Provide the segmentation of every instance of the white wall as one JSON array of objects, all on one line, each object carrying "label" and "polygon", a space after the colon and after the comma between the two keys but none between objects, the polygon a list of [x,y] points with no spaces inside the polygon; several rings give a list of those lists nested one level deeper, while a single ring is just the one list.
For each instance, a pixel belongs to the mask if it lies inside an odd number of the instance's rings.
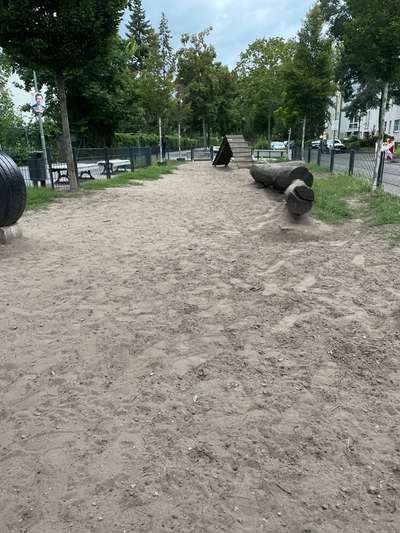
[{"label": "white wall", "polygon": [[[331,110],[331,119],[326,129],[326,134],[328,138],[333,138],[334,134],[338,138],[338,129],[340,124],[340,138],[343,139],[353,135],[357,135],[359,129],[361,138],[367,133],[371,135],[378,131],[379,123],[379,108],[369,110],[365,116],[361,117],[361,121],[360,125],[355,121],[350,121],[345,115],[343,109],[346,105],[345,102],[341,102],[341,97],[339,93],[334,100],[334,104]],[[391,104],[385,118],[386,124],[385,132],[394,137],[396,142],[400,143],[400,106]],[[339,112],[342,107],[342,113]]]}]

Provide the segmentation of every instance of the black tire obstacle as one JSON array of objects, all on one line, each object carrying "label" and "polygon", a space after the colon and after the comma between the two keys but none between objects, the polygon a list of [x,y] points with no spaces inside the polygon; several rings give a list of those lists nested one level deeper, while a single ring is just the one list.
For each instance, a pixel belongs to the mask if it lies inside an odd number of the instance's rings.
[{"label": "black tire obstacle", "polygon": [[26,206],[26,185],[21,172],[16,164],[7,154],[0,152],[0,227],[10,226],[16,223],[22,215]]}]

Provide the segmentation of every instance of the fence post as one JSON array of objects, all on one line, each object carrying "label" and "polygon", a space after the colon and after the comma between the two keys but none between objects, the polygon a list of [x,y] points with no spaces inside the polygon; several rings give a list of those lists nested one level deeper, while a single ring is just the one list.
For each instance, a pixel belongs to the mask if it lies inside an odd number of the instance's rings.
[{"label": "fence post", "polygon": [[349,175],[352,176],[353,176],[354,172],[355,154],[355,151],[353,150],[350,151],[349,168]]},{"label": "fence post", "polygon": [[307,162],[310,163],[311,161],[311,150],[312,150],[310,146],[308,149],[308,151]]},{"label": "fence post", "polygon": [[152,152],[151,148],[147,148],[145,154],[145,165],[147,166],[151,166],[152,160]]},{"label": "fence post", "polygon": [[321,166],[321,148],[318,149],[317,160],[317,165],[320,166]]},{"label": "fence post", "polygon": [[50,179],[51,185],[51,187],[54,191],[54,180],[52,170],[52,163],[51,150],[49,149],[48,148],[47,153],[48,167]]},{"label": "fence post", "polygon": [[385,162],[385,152],[381,152],[380,157],[380,162],[379,166],[377,183],[377,187],[379,187],[382,185],[383,181],[384,170]]},{"label": "fence post", "polygon": [[330,152],[330,172],[333,173],[334,167],[335,155],[335,151],[333,147]]},{"label": "fence post", "polygon": [[194,161],[194,149],[192,146],[191,151],[191,161]]},{"label": "fence post", "polygon": [[135,168],[134,153],[134,149],[131,145],[131,147],[129,147],[129,152],[130,162],[131,172],[134,172]]},{"label": "fence post", "polygon": [[[75,170],[77,182],[79,187],[79,178],[78,167],[78,163],[77,148],[74,147],[72,150],[73,152],[73,158]],[[68,168],[67,170],[67,175],[68,173]]]},{"label": "fence post", "polygon": [[105,165],[105,172],[107,179],[110,179],[111,177],[110,164],[109,154],[109,150],[106,146],[104,149]]}]

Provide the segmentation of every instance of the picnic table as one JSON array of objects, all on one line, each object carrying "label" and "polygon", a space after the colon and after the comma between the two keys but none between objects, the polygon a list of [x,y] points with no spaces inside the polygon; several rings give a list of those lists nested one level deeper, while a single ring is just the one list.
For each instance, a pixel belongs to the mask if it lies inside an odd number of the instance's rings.
[{"label": "picnic table", "polygon": [[[100,168],[97,163],[83,163],[77,165],[78,171],[78,180],[94,180],[95,178],[92,174],[92,170]],[[57,177],[53,184],[65,183],[69,183],[68,170],[67,165],[63,163],[64,164],[52,165],[51,168],[51,172],[57,174]]]},{"label": "picnic table", "polygon": [[[111,159],[108,161],[110,173],[111,174],[121,171],[126,171],[131,165],[131,161],[127,159]],[[103,168],[101,173],[104,175],[106,174],[106,161],[100,161],[99,160],[98,165]]]}]

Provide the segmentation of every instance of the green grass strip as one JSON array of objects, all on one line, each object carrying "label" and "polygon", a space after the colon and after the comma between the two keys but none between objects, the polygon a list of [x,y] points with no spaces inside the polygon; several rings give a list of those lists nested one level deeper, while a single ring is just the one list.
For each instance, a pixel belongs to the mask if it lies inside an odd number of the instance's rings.
[{"label": "green grass strip", "polygon": [[142,185],[141,181],[151,181],[159,179],[163,175],[171,173],[178,164],[172,160],[164,165],[153,165],[133,172],[123,172],[109,179],[88,181],[80,184],[79,192],[73,193],[66,191],[53,190],[49,188],[41,188],[27,187],[27,203],[26,210],[32,210],[44,209],[53,203],[68,198],[76,198],[86,192],[111,188]]}]

